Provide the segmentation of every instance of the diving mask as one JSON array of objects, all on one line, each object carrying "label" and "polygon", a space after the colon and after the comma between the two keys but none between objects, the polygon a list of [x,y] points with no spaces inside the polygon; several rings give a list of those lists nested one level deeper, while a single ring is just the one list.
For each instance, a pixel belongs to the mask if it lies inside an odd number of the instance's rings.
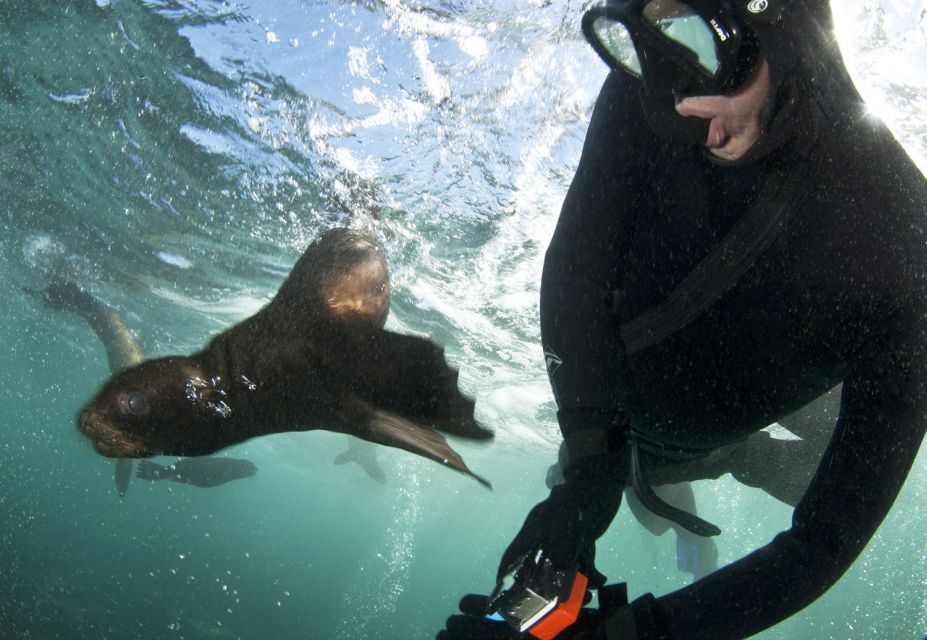
[{"label": "diving mask", "polygon": [[605,5],[592,8],[583,16],[582,25],[584,35],[599,55],[613,68],[623,70],[642,79],[645,93],[649,95],[672,95],[678,100],[685,96],[729,93],[737,89],[755,68],[759,53],[758,40],[746,24],[752,21],[768,22],[776,19],[772,5],[778,0],[752,0],[744,6],[735,8],[731,2],[715,0],[609,0]]}]

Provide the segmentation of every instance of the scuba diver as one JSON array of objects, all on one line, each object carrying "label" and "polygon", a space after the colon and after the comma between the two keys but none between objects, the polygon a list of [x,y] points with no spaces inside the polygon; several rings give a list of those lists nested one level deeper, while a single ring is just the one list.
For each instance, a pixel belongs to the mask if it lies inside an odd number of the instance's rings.
[{"label": "scuba diver", "polygon": [[[541,327],[544,352],[569,458],[562,483],[532,509],[499,564],[500,585],[492,596],[466,595],[437,638],[449,640],[537,637],[570,640],[733,639],[751,636],[791,616],[827,591],[852,565],[887,514],[913,464],[927,425],[927,182],[892,134],[865,109],[837,50],[829,4],[820,0],[609,0],[583,17],[583,33],[612,70],[597,99],[581,157],[546,255],[541,284]],[[646,508],[704,537],[718,534],[718,527],[661,500],[652,485],[705,478],[740,464],[739,457],[758,464],[748,483],[769,490],[799,493],[791,525],[768,544],[674,592],[627,601],[624,585],[610,585],[594,567],[595,542],[610,526],[628,484]],[[806,440],[776,440],[759,431],[827,393],[839,396],[839,408],[820,458],[804,454]],[[802,475],[813,466],[808,486],[787,487],[790,474]],[[598,589],[598,608],[582,607],[586,587]],[[768,463],[761,453],[775,444],[781,464]]]},{"label": "scuba diver", "polygon": [[[104,346],[111,373],[117,373],[142,362],[145,358],[136,338],[117,311],[72,282],[60,279],[55,279],[40,291],[25,288],[25,291],[40,300],[51,309],[71,312],[85,319]],[[141,461],[135,475],[138,479],[150,481],[167,480],[202,487],[212,487],[254,475],[258,469],[251,461],[228,458],[197,457],[183,459],[166,466],[145,460]],[[132,458],[119,458],[114,463],[114,480],[120,499],[126,495],[133,468]]]}]

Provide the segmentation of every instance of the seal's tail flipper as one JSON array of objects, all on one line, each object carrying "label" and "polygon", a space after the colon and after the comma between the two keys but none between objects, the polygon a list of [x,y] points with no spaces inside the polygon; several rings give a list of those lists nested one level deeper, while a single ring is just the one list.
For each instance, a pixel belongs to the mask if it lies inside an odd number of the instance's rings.
[{"label": "seal's tail flipper", "polygon": [[376,408],[355,396],[350,396],[342,405],[342,419],[352,425],[351,432],[369,441],[406,450],[443,464],[472,477],[485,486],[491,489],[491,485],[487,480],[472,472],[457,452],[452,449],[443,436],[432,429],[420,425],[387,411]]},{"label": "seal's tail flipper", "polygon": [[86,316],[91,315],[100,303],[88,292],[73,282],[61,279],[53,279],[43,290],[36,290],[24,287],[24,291],[41,301],[48,307],[55,310],[72,312],[79,315]]}]

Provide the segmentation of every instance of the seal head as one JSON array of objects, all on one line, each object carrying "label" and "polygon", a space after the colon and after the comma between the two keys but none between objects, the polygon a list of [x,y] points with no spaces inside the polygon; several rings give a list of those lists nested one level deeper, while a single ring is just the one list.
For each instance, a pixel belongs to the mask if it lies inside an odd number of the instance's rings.
[{"label": "seal head", "polygon": [[79,429],[89,437],[100,454],[113,458],[140,457],[163,454],[174,455],[201,455],[215,451],[229,443],[223,425],[230,411],[224,400],[225,392],[212,380],[206,380],[202,370],[190,357],[168,357],[144,362],[114,376],[103,388],[79,418]]}]

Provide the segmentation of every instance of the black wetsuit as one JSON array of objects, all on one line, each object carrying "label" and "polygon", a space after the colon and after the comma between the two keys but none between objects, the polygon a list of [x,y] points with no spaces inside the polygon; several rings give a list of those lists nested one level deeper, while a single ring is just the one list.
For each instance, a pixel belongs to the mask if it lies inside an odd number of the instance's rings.
[{"label": "black wetsuit", "polygon": [[[886,129],[848,111],[826,113],[797,88],[798,105],[777,149],[754,161],[725,167],[709,160],[703,149],[669,144],[655,136],[643,115],[637,81],[613,72],[599,95],[579,165],[545,260],[541,299],[542,334],[564,434],[601,426],[620,432],[631,428],[677,446],[707,448],[733,442],[797,409],[842,380],[844,387],[838,425],[813,481],[794,512],[793,525],[765,547],[687,587],[658,598],[648,617],[662,618],[671,639],[743,638],[776,623],[815,600],[846,571],[886,516],[915,458],[927,421],[927,182]],[[803,176],[798,202],[786,212],[787,225],[740,279],[687,325],[655,344],[626,356],[619,325],[662,302],[751,207],[772,175],[787,174],[794,162]]]}]

